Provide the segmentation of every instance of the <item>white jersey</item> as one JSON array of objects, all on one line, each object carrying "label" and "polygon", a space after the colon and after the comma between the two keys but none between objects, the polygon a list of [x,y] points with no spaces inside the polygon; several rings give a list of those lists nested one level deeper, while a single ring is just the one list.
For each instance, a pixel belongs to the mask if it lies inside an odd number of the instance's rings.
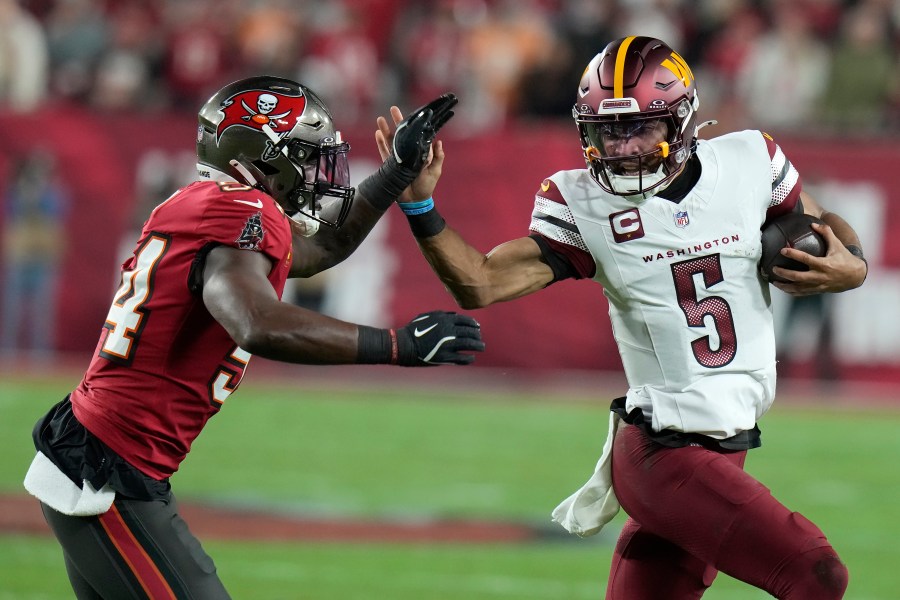
[{"label": "white jersey", "polygon": [[793,209],[800,192],[799,175],[774,142],[759,131],[744,131],[700,142],[696,152],[703,170],[695,186],[679,204],[658,196],[636,202],[604,192],[585,169],[558,172],[543,183],[537,196],[530,228],[578,267],[592,261],[592,269],[578,269],[602,285],[608,301],[611,323],[629,385],[625,409],[640,408],[654,429],[700,433],[720,440],[752,428],[774,401],[776,375],[773,321],[768,283],[760,278],[757,265],[761,254],[760,229],[767,217]]}]

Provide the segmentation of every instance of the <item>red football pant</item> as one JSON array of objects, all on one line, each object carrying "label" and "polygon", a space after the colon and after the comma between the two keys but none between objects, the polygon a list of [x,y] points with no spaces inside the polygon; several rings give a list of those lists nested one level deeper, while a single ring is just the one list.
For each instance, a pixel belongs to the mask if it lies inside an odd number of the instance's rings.
[{"label": "red football pant", "polygon": [[614,441],[612,469],[615,494],[629,517],[619,537],[614,554],[606,596],[607,600],[687,600],[700,598],[720,571],[786,600],[840,600],[848,584],[848,572],[820,529],[799,513],[791,512],[773,497],[768,489],[742,469],[746,452],[715,451],[699,446],[672,448],[653,443],[638,427],[623,424]]}]

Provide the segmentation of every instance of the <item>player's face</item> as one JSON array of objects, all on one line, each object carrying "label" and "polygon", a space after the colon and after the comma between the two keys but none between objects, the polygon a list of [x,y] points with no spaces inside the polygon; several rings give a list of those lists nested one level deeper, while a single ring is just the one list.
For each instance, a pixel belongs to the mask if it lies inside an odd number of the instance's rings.
[{"label": "player's face", "polygon": [[342,223],[350,206],[354,190],[350,186],[349,166],[347,156],[349,145],[342,143],[326,145],[316,145],[293,139],[288,145],[288,154],[294,167],[302,173],[304,182],[300,185],[302,200],[299,205],[285,207],[293,212],[299,210],[314,218],[336,227]]},{"label": "player's face", "polygon": [[612,169],[619,175],[636,175],[641,171],[646,174],[657,170],[662,159],[658,152],[660,143],[666,141],[667,125],[662,119],[651,119],[650,120],[613,122],[598,124],[596,131],[600,144],[601,153],[603,157],[610,158],[645,155],[641,160],[636,159],[632,161],[627,160],[617,161],[611,164]]}]

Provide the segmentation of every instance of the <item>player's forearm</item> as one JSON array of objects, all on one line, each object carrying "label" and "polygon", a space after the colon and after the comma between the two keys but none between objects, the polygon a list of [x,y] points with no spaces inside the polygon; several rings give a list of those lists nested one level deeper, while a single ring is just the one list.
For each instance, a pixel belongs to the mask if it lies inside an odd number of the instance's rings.
[{"label": "player's forearm", "polygon": [[282,302],[265,279],[264,272],[250,272],[255,260],[257,267],[268,267],[268,261],[260,255],[244,251],[239,254],[231,249],[212,252],[207,260],[202,295],[204,304],[211,315],[225,330],[238,346],[249,353],[269,359],[302,364],[345,364],[357,362],[357,326],[318,313]]},{"label": "player's forearm", "polygon": [[839,215],[824,210],[820,218],[830,226],[835,236],[844,246],[849,254],[845,258],[843,272],[843,276],[838,284],[834,285],[832,291],[838,292],[857,288],[863,284],[868,274],[868,263],[865,258],[860,240],[854,229]]},{"label": "player's forearm", "polygon": [[847,247],[852,246],[862,249],[861,243],[858,236],[853,228],[841,217],[835,213],[827,211],[823,211],[820,218],[831,227],[837,238]]},{"label": "player's forearm", "polygon": [[269,314],[258,314],[239,342],[240,346],[252,354],[272,360],[302,364],[351,364],[357,362],[357,346],[358,330],[356,325],[337,320],[299,307],[286,306],[282,304]]},{"label": "player's forearm", "polygon": [[397,204],[406,216],[412,232],[424,256],[459,305],[465,309],[481,308],[495,303],[512,300],[541,289],[553,281],[553,273],[550,267],[542,262],[540,247],[531,239],[526,237],[501,244],[486,255],[469,244],[456,231],[449,227],[436,208],[433,198],[422,201]]},{"label": "player's forearm", "polygon": [[465,242],[455,230],[447,227],[438,234],[425,238],[416,238],[423,255],[460,307],[467,309],[479,308],[491,304],[494,300],[487,292],[490,288],[487,274],[485,268],[486,256]]},{"label": "player's forearm", "polygon": [[365,239],[385,212],[374,207],[362,197],[357,197],[349,214],[343,225],[338,229],[322,226],[313,237],[304,237],[299,231],[294,230],[293,259],[289,277],[309,277],[334,266],[343,261],[353,253]]},{"label": "player's forearm", "polygon": [[803,190],[800,197],[803,212],[819,218],[830,226],[836,237],[847,247],[853,246],[862,250],[860,241],[856,233],[850,225],[841,217],[838,214],[827,211],[807,192]]},{"label": "player's forearm", "polygon": [[404,327],[383,329],[349,323],[298,307],[277,303],[268,303],[261,309],[252,311],[250,323],[237,328],[239,335],[232,338],[246,351],[269,359],[287,362],[307,364],[386,364],[417,367],[446,364],[469,364],[474,361],[474,353],[484,351],[479,324],[469,316],[446,311],[433,311],[419,314]]},{"label": "player's forearm", "polygon": [[345,223],[340,229],[329,231],[328,235],[317,241],[321,246],[327,250],[322,270],[329,268],[343,261],[358,248],[384,214],[385,210],[374,207],[363,198],[358,198]]},{"label": "player's forearm", "polygon": [[433,269],[461,307],[467,309],[479,308],[521,297],[543,288],[552,281],[552,271],[538,259],[540,251],[531,239],[523,238],[502,244],[486,255],[471,246],[453,228],[447,227],[440,233],[426,238],[417,238],[421,251]]}]

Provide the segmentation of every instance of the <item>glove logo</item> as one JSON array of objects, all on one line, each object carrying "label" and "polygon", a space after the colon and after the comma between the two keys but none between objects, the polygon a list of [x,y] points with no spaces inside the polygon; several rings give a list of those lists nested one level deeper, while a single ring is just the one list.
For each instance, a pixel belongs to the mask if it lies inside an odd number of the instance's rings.
[{"label": "glove logo", "polygon": [[414,334],[417,338],[422,336],[426,334],[430,331],[434,329],[439,324],[435,323],[428,327],[423,330],[419,330],[417,326],[414,330]]}]

